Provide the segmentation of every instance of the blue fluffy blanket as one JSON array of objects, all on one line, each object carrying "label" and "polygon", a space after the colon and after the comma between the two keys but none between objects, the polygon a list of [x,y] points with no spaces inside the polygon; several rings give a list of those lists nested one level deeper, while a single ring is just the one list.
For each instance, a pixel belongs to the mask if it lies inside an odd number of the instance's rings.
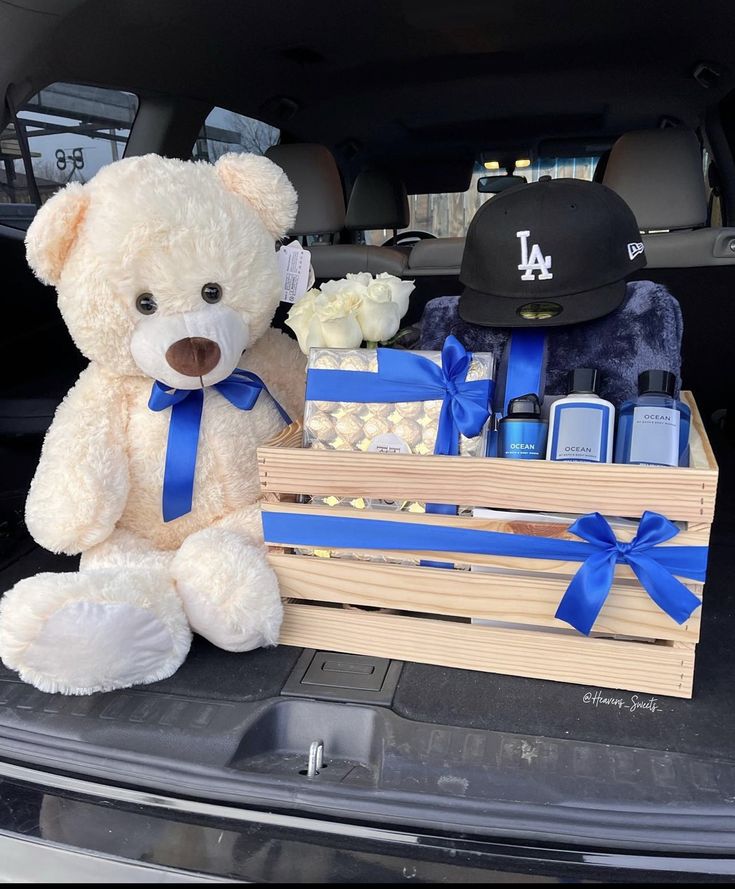
[{"label": "blue fluffy blanket", "polygon": [[[637,379],[640,372],[650,369],[664,369],[674,372],[680,382],[682,316],[678,302],[663,286],[649,281],[628,282],[626,297],[619,308],[605,317],[586,323],[549,329],[545,395],[566,395],[566,376],[569,370],[579,367],[598,368],[600,381],[600,395],[619,407],[622,402],[637,396]],[[454,334],[467,349],[494,353],[499,367],[498,380],[501,393],[511,331],[507,329],[482,327],[464,322],[458,315],[458,296],[445,296],[427,302],[421,324],[419,349],[439,350],[448,334]]]}]

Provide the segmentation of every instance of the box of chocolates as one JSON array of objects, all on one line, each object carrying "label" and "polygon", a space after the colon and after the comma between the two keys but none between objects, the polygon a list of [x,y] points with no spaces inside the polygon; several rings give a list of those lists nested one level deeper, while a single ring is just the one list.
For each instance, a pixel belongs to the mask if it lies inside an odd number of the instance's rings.
[{"label": "box of chocolates", "polygon": [[[373,402],[310,400],[306,399],[304,418],[304,446],[318,449],[429,455],[435,453],[443,399],[388,402]],[[308,369],[378,373],[378,349],[345,350],[324,348],[310,350]],[[473,353],[465,377],[466,381],[493,380],[494,360],[491,353]],[[458,453],[463,456],[482,457],[486,456],[489,420],[477,435],[469,438],[459,433]],[[410,352],[427,359],[441,368],[442,352]]]}]

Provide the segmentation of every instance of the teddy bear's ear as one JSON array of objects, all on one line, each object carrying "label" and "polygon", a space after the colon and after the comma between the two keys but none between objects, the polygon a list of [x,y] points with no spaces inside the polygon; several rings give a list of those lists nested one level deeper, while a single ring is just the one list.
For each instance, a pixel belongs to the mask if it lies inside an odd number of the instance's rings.
[{"label": "teddy bear's ear", "polygon": [[58,282],[69,253],[75,241],[85,216],[89,201],[87,192],[81,183],[70,183],[58,192],[39,209],[27,231],[25,240],[27,261],[35,274],[43,283],[50,284],[55,286]]},{"label": "teddy bear's ear", "polygon": [[297,193],[283,170],[276,164],[264,157],[250,154],[227,153],[218,159],[215,165],[216,172],[228,190],[246,199],[256,211],[269,231],[275,239],[280,239],[286,234],[295,221],[297,209]]}]

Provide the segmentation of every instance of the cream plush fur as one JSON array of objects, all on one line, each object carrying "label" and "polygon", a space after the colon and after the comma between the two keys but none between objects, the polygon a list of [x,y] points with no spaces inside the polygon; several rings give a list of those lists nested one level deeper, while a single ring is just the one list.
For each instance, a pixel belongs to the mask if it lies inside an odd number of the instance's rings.
[{"label": "cream plush fur", "polygon": [[[0,657],[26,681],[45,691],[84,694],[158,680],[173,674],[187,655],[193,629],[227,651],[243,651],[277,642],[282,610],[275,576],[265,560],[259,519],[256,447],[277,433],[284,424],[271,399],[262,393],[252,411],[240,411],[209,386],[229,376],[237,365],[257,372],[292,416],[299,416],[303,403],[304,358],[293,341],[268,327],[282,291],[274,247],[296,218],[296,193],[281,169],[263,157],[233,154],[222,157],[214,166],[148,156],[123,160],[101,170],[89,183],[68,185],[41,209],[26,235],[28,261],[39,278],[57,288],[60,309],[75,342],[91,362],[58,410],[47,436],[26,506],[26,524],[36,540],[50,551],[82,555],[79,573],[36,575],[17,584],[0,603]],[[153,378],[177,389],[205,387],[192,512],[166,524],[162,519],[161,499],[170,410],[155,412],[147,407]],[[210,339],[219,345],[219,361],[202,376],[190,376],[169,364],[168,349],[176,341],[193,337]],[[135,303],[141,293],[152,293],[157,309],[142,315]],[[201,288],[214,282],[221,287],[221,302],[205,303]]]}]

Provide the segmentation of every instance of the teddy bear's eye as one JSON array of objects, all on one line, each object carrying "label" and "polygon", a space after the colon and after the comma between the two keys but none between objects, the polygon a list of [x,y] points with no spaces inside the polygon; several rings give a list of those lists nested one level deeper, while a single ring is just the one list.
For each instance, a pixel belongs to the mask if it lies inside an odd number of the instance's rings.
[{"label": "teddy bear's eye", "polygon": [[216,283],[206,283],[201,290],[201,295],[204,301],[211,304],[219,302],[222,297],[222,289],[220,285]]},{"label": "teddy bear's eye", "polygon": [[147,315],[151,315],[157,311],[157,304],[153,295],[148,292],[142,292],[136,299],[136,309],[142,314]]}]

